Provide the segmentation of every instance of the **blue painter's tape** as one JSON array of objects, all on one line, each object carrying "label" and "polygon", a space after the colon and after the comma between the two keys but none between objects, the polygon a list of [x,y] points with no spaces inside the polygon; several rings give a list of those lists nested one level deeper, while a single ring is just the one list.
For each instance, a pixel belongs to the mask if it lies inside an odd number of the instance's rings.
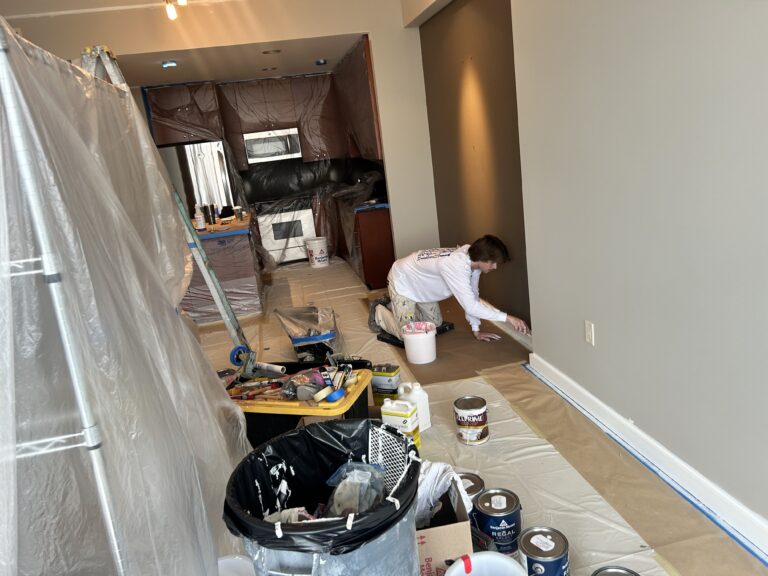
[{"label": "blue painter's tape", "polygon": [[575,408],[586,416],[611,438],[615,442],[624,449],[639,462],[673,489],[683,498],[703,514],[747,551],[765,565],[768,566],[768,552],[761,549],[747,537],[724,521],[707,506],[694,496],[680,484],[670,477],[652,462],[619,436],[616,432],[564,391],[538,372],[526,362],[523,367]]}]

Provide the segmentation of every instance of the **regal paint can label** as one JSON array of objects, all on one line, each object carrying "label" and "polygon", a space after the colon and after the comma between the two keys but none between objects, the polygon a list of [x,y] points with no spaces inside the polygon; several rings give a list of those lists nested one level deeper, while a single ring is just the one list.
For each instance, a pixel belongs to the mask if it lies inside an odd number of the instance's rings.
[{"label": "regal paint can label", "polygon": [[487,489],[478,496],[474,504],[474,519],[478,529],[491,538],[498,552],[507,555],[516,556],[518,551],[518,539],[521,532],[521,508],[519,499],[513,492],[503,489]]},{"label": "regal paint can label", "polygon": [[568,541],[562,533],[552,528],[544,527],[532,527],[525,530],[520,534],[519,543],[520,561],[529,576],[569,576]]},{"label": "regal paint can label", "polygon": [[469,445],[478,445],[487,442],[489,437],[487,403],[483,398],[476,396],[465,396],[454,401],[454,407],[455,419],[457,427],[457,437],[460,442]]}]

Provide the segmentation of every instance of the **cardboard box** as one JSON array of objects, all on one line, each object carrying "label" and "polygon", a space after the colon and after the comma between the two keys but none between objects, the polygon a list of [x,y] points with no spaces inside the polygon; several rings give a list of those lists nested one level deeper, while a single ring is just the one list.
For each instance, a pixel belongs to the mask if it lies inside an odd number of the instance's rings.
[{"label": "cardboard box", "polygon": [[443,576],[448,568],[446,561],[454,560],[465,554],[473,553],[469,516],[461,498],[457,497],[457,489],[454,483],[451,488],[451,498],[449,498],[455,509],[457,519],[457,523],[417,530],[416,537],[420,568],[420,576]]}]

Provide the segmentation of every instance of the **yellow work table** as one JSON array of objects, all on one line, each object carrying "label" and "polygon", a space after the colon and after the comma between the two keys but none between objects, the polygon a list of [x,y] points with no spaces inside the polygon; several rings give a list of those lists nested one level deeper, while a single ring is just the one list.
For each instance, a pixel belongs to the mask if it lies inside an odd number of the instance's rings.
[{"label": "yellow work table", "polygon": [[368,418],[368,398],[367,389],[372,379],[372,371],[365,369],[355,370],[358,379],[346,389],[346,396],[334,402],[320,401],[322,402],[308,401],[267,399],[233,400],[245,413],[248,429],[248,437],[254,447],[271,438],[293,428],[301,416],[324,416],[331,417],[343,415],[347,418]]}]

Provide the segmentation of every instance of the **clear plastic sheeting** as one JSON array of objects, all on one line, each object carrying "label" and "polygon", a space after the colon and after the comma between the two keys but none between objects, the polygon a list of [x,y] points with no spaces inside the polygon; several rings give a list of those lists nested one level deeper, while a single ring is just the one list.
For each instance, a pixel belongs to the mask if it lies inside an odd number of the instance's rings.
[{"label": "clear plastic sheeting", "polygon": [[[621,565],[647,576],[663,576],[668,573],[657,564],[654,552],[603,497],[599,495],[553,446],[538,436],[515,412],[501,394],[481,377],[426,386],[430,399],[432,427],[422,434],[421,457],[448,460],[455,468],[475,471],[483,478],[486,488],[505,488],[515,493],[520,499],[522,510],[522,528],[537,526],[553,527],[563,533],[569,541],[570,572],[572,576],[588,576],[600,566]],[[481,446],[467,446],[457,441],[453,407],[454,399],[468,395],[481,396],[487,400],[490,440]]]},{"label": "clear plastic sheeting", "polygon": [[[420,465],[416,454],[406,438],[393,429],[372,420],[339,420],[313,424],[286,433],[257,448],[234,471],[229,482],[223,515],[232,532],[243,537],[248,553],[253,557],[256,575],[285,574],[324,576],[356,576],[360,574],[415,576],[418,572],[415,530],[415,505]],[[384,471],[382,483],[388,497],[365,512],[310,522],[272,524],[264,521],[263,517],[274,510],[299,507],[313,510],[326,503],[333,492],[326,482],[342,464],[364,461],[381,466]]]},{"label": "clear plastic sheeting", "polygon": [[[260,284],[255,277],[251,277],[219,282],[235,315],[240,320],[246,317],[260,314],[262,310],[259,296]],[[206,284],[195,286],[190,286],[187,291],[181,304],[183,309],[195,323],[204,324],[222,321],[222,314],[215,302],[211,293]]]},{"label": "clear plastic sheeting", "polygon": [[308,164],[288,160],[259,165],[248,172],[244,184],[246,195],[253,200],[251,207],[256,219],[261,252],[271,257],[266,271],[272,271],[275,265],[307,258],[306,240],[317,237],[326,238],[330,256],[361,257],[355,253],[357,244],[354,240],[354,210],[359,207],[387,201],[383,174],[370,163],[319,162]]},{"label": "clear plastic sheeting", "polygon": [[414,506],[395,524],[384,533],[352,552],[341,555],[333,555],[329,553],[309,553],[270,549],[249,540],[245,543],[246,550],[253,560],[256,576],[274,576],[280,574],[289,574],[299,576],[356,576],[364,574],[368,576],[417,576],[419,572],[418,552],[416,546],[415,507]]},{"label": "clear plastic sheeting", "polygon": [[343,341],[336,324],[334,309],[309,306],[308,307],[282,308],[274,310],[275,315],[283,326],[296,352],[299,361],[324,361],[328,354],[344,353]]},{"label": "clear plastic sheeting", "polygon": [[[100,80],[20,39],[0,19],[0,38],[8,48],[0,54],[0,216],[5,224],[0,229],[0,509],[0,567],[3,573],[102,575],[118,574],[115,559],[122,560],[122,574],[215,575],[217,556],[238,550],[219,516],[229,473],[246,453],[243,416],[230,400],[175,308],[182,295],[186,251],[181,222],[153,142],[130,94]],[[26,443],[80,433],[87,411],[100,432],[70,440],[91,443],[93,450],[78,447],[35,454]],[[111,506],[112,522],[105,522],[98,491]],[[18,446],[26,456],[13,459]],[[47,281],[36,270],[43,266]]]},{"label": "clear plastic sheeting", "polygon": [[[257,264],[257,257],[252,250],[252,244],[248,228],[222,233],[200,234],[200,238],[209,263],[217,277],[237,318],[261,313],[260,283],[258,279]],[[181,306],[196,323],[218,322],[222,320],[221,312],[218,308],[202,273],[195,261],[192,276]]]}]

